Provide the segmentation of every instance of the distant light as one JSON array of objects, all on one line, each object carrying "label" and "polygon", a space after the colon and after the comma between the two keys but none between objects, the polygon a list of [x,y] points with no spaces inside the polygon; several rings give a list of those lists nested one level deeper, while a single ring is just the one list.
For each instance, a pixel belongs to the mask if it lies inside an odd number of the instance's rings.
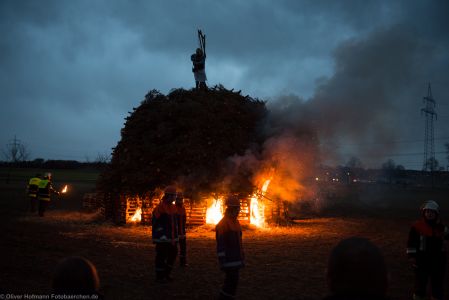
[{"label": "distant light", "polygon": [[317,177],[314,179],[317,181],[319,181],[319,178]]},{"label": "distant light", "polygon": [[357,179],[353,179],[354,184],[356,181],[357,183]]}]

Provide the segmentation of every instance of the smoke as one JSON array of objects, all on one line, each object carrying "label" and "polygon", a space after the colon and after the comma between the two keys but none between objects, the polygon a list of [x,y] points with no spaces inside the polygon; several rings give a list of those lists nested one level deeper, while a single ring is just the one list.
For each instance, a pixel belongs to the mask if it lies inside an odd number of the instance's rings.
[{"label": "smoke", "polygon": [[351,156],[358,156],[366,166],[379,167],[393,151],[401,151],[396,141],[416,138],[416,132],[422,132],[419,112],[422,96],[426,91],[425,86],[442,62],[448,66],[448,59],[442,58],[441,48],[430,46],[425,37],[411,27],[398,25],[375,31],[361,38],[347,40],[336,48],[333,55],[335,64],[334,73],[330,78],[321,79],[317,85],[313,96],[308,101],[294,95],[280,96],[273,100],[272,108],[282,107],[282,114],[275,112],[272,117],[287,119],[283,124],[292,126],[296,132],[301,128],[312,129],[319,139],[323,162],[336,165]]},{"label": "smoke", "polygon": [[260,190],[267,180],[271,180],[266,197],[273,199],[280,199],[291,202],[303,199],[312,199],[314,191],[308,186],[310,179],[314,178],[321,161],[317,136],[313,127],[303,118],[298,119],[296,114],[305,112],[304,102],[288,102],[292,97],[286,97],[281,105],[268,106],[270,112],[264,122],[262,129],[263,143],[258,147],[254,147],[246,151],[245,155],[235,155],[228,159],[226,168],[223,172],[224,178],[219,190],[253,193],[255,188]]},{"label": "smoke", "polygon": [[254,186],[260,185],[260,177],[267,177],[270,169],[274,169],[273,181],[270,185],[269,195],[291,201],[299,200],[304,197],[313,198],[313,192],[304,187],[314,178],[320,165],[340,165],[352,157],[358,157],[365,167],[379,167],[393,151],[403,151],[397,141],[416,138],[416,133],[421,132],[422,122],[418,122],[421,100],[426,91],[427,82],[432,79],[441,80],[431,74],[441,74],[441,63],[449,67],[449,61],[443,50],[448,46],[432,47],[425,33],[410,25],[398,24],[387,28],[380,28],[361,37],[349,39],[339,45],[333,53],[334,63],[334,74],[328,78],[321,78],[317,83],[313,96],[309,99],[304,99],[296,95],[283,95],[270,100],[267,104],[269,111],[263,130],[265,141],[258,152],[250,151],[244,156],[237,156],[229,159],[236,171],[248,175],[253,174],[250,180]]}]

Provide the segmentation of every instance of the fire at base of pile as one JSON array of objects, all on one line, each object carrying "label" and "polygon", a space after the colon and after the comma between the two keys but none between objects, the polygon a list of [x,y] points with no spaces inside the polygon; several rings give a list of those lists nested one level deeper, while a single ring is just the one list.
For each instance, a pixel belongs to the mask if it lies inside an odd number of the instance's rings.
[{"label": "fire at base of pile", "polygon": [[[119,195],[113,200],[106,201],[100,198],[111,197],[98,194],[102,203],[113,203],[113,207],[101,207],[100,212],[107,218],[112,218],[116,224],[132,224],[151,225],[152,215],[152,211],[159,203],[160,197]],[[241,224],[250,224],[259,227],[266,227],[268,224],[277,223],[280,217],[283,213],[283,208],[275,203],[268,200],[261,200],[254,195],[240,199],[241,210],[238,218]],[[225,209],[224,196],[205,197],[198,201],[193,201],[190,199],[184,199],[184,205],[186,209],[188,226],[198,226],[206,224],[215,225],[220,221],[224,214]]]},{"label": "fire at base of pile", "polygon": [[[136,224],[151,225],[152,217],[152,211],[160,202],[161,193],[147,193],[146,195],[138,196],[122,194],[118,195],[104,195],[102,201],[103,207],[102,211],[105,217],[113,220],[119,224]],[[241,224],[250,224],[259,227],[265,227],[269,224],[274,223],[280,224],[279,220],[284,219],[288,210],[283,206],[281,201],[275,201],[265,196],[271,179],[265,179],[260,189],[255,189],[254,193],[245,197],[240,198],[240,212],[238,218]],[[204,197],[199,201],[193,201],[190,199],[184,199],[184,205],[186,209],[187,219],[187,225],[191,226],[208,224],[215,225],[223,218],[225,209],[224,201],[225,195],[220,195],[214,194],[208,197]]]},{"label": "fire at base of pile", "polygon": [[[256,196],[252,196],[244,199],[240,199],[240,212],[238,218],[241,223],[246,224],[250,224],[254,225],[258,227],[264,227],[267,221],[265,216],[268,215],[268,211],[266,214],[266,209],[264,204],[260,203]],[[218,197],[216,198],[208,199],[208,204],[206,212],[206,218],[205,223],[215,225],[223,218],[225,209],[224,202],[224,197]]]}]

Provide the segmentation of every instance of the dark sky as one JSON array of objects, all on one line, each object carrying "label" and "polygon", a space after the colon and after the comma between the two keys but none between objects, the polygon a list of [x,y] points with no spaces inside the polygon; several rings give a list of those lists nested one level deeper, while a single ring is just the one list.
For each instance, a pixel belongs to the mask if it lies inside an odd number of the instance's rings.
[{"label": "dark sky", "polygon": [[357,155],[368,166],[378,166],[389,157],[409,168],[422,168],[424,120],[420,113],[429,81],[437,104],[438,119],[435,124],[435,139],[437,158],[445,167],[444,144],[449,142],[449,1],[330,1],[90,1],[4,1],[0,3],[0,83],[1,99],[0,122],[0,145],[5,146],[15,135],[28,146],[32,158],[94,160],[98,153],[109,153],[119,140],[120,130],[129,111],[140,103],[147,91],[157,89],[165,93],[174,88],[190,88],[194,85],[190,57],[197,45],[196,29],[201,27],[207,36],[207,59],[206,70],[210,85],[221,84],[265,100],[274,109],[284,109],[289,118],[308,118],[319,127],[323,148],[337,149],[334,163],[343,163],[352,155]]}]

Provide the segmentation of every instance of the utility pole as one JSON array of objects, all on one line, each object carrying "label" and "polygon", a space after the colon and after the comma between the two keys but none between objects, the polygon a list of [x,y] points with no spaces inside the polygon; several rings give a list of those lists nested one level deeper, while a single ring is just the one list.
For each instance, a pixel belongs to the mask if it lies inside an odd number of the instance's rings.
[{"label": "utility pole", "polygon": [[19,149],[21,144],[20,140],[17,139],[15,135],[14,138],[8,145],[8,153],[11,157],[12,162],[17,162],[19,158],[18,156],[19,152]]},{"label": "utility pole", "polygon": [[425,103],[425,107],[421,109],[421,114],[425,114],[425,129],[424,152],[423,171],[429,171],[433,172],[435,168],[435,162],[434,135],[434,119],[437,120],[437,114],[435,111],[435,107],[436,103],[432,95],[431,86],[429,82],[428,87],[428,93],[426,97],[423,97],[423,102]]}]

